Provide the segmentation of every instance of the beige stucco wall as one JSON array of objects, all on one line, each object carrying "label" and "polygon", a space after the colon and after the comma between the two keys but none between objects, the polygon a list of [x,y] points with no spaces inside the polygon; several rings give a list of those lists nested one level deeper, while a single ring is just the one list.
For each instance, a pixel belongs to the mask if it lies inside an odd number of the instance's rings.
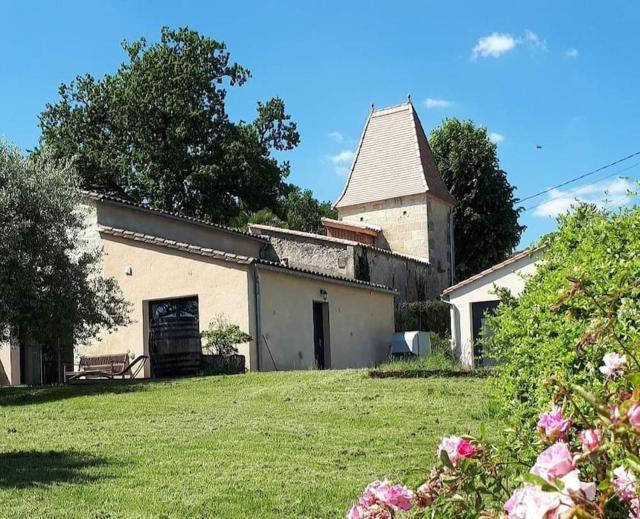
[{"label": "beige stucco wall", "polygon": [[335,369],[371,366],[382,361],[387,357],[394,326],[393,294],[334,283],[329,280],[313,279],[259,268],[261,331],[265,338],[275,362],[275,367],[263,341],[260,345],[260,370],[311,369],[314,365],[313,301],[324,301],[320,289],[326,290],[329,308],[330,362],[329,367]]},{"label": "beige stucco wall", "polygon": [[495,294],[495,287],[508,289],[513,296],[518,296],[524,288],[526,280],[535,273],[536,263],[539,259],[539,253],[525,257],[449,294],[444,298],[450,302],[452,339],[452,347],[457,358],[464,364],[468,366],[473,366],[473,336],[472,303],[498,300]]},{"label": "beige stucco wall", "polygon": [[0,341],[0,386],[13,385],[21,384],[20,375],[20,352],[19,347],[15,345],[11,345],[9,341]]},{"label": "beige stucco wall", "polygon": [[113,227],[146,234],[195,245],[252,257],[259,257],[260,251],[264,244],[262,240],[242,234],[235,233],[202,224],[182,220],[171,216],[134,207],[103,201],[98,201],[91,204],[97,207],[97,222],[101,225]]},{"label": "beige stucco wall", "polygon": [[[103,235],[102,243],[104,252],[103,271],[106,276],[115,277],[125,297],[132,305],[131,317],[132,323],[113,332],[103,334],[89,345],[79,347],[79,353],[93,354],[130,352],[135,355],[148,354],[148,301],[198,295],[200,329],[205,330],[211,320],[222,313],[233,323],[237,324],[251,335],[255,336],[253,313],[253,287],[250,277],[250,266],[231,263],[111,236]],[[243,344],[238,348],[247,360],[247,368],[251,365],[250,344]],[[130,267],[131,275],[125,273]],[[145,374],[149,375],[148,365]]]},{"label": "beige stucco wall", "polygon": [[387,247],[394,251],[423,258],[429,258],[429,249],[427,227],[427,196],[423,194],[390,199],[356,206],[343,207],[338,209],[339,219],[347,221],[372,223],[382,227],[383,240],[375,245],[382,247]]}]

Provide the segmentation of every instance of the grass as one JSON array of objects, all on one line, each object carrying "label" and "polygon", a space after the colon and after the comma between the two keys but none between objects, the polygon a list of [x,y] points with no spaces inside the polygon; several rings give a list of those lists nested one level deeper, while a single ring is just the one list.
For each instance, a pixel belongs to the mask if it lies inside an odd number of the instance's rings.
[{"label": "grass", "polygon": [[404,359],[400,358],[391,360],[380,365],[376,370],[381,371],[403,372],[410,371],[432,371],[436,372],[440,371],[457,372],[468,371],[459,364],[455,362],[448,356],[440,352],[436,352],[424,357],[416,357]]},{"label": "grass", "polygon": [[386,476],[411,485],[419,484],[433,459],[436,446],[441,435],[477,431],[480,421],[494,423],[487,380],[471,378],[371,379],[364,370],[248,374],[169,381],[152,381],[34,389],[14,388],[0,390],[0,516],[13,518],[58,517],[106,518],[151,517],[343,517],[346,509],[370,480]]}]

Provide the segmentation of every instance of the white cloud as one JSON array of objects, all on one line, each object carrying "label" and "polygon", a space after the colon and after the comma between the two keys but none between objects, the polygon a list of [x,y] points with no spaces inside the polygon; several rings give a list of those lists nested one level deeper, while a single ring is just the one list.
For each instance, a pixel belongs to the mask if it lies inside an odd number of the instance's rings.
[{"label": "white cloud", "polygon": [[328,137],[336,142],[342,142],[344,141],[344,137],[340,132],[336,131],[333,131],[328,134]]},{"label": "white cloud", "polygon": [[565,56],[571,58],[576,58],[579,56],[579,52],[578,49],[574,48],[570,48],[565,51]]},{"label": "white cloud", "polygon": [[448,100],[432,98],[428,98],[423,102],[427,109],[432,109],[447,108],[452,106],[453,102]]},{"label": "white cloud", "polygon": [[524,43],[529,47],[533,49],[539,49],[545,51],[547,50],[547,45],[546,40],[542,39],[535,33],[529,30],[525,30],[524,35],[521,39],[519,39],[518,43]]},{"label": "white cloud", "polygon": [[347,149],[340,152],[335,155],[328,156],[328,159],[333,163],[335,170],[336,174],[340,176],[346,176],[349,171],[349,167],[356,153],[352,150]]},{"label": "white cloud", "polygon": [[529,30],[525,30],[522,36],[515,38],[512,34],[495,32],[487,36],[480,38],[472,51],[472,57],[475,59],[479,57],[492,57],[496,58],[512,50],[519,45],[524,45],[532,50],[538,50],[547,51],[547,45],[546,40],[542,39],[539,35]]},{"label": "white cloud", "polygon": [[474,58],[481,57],[497,57],[510,51],[517,45],[517,42],[513,36],[509,34],[494,32],[494,33],[479,39],[476,45],[473,49],[472,54]]},{"label": "white cloud", "polygon": [[612,180],[604,180],[591,184],[565,190],[557,189],[550,191],[547,195],[547,200],[535,208],[533,215],[540,217],[555,217],[569,210],[571,206],[581,202],[593,203],[600,207],[607,205],[615,207],[627,205],[630,201],[629,191],[633,191],[636,187],[626,178],[619,177]]},{"label": "white cloud", "polygon": [[489,135],[489,139],[494,143],[496,144],[501,142],[504,141],[504,137],[502,134],[495,132],[491,132]]},{"label": "white cloud", "polygon": [[337,165],[342,165],[350,163],[353,159],[356,153],[352,150],[343,150],[337,154],[329,156],[329,160],[333,163]]}]

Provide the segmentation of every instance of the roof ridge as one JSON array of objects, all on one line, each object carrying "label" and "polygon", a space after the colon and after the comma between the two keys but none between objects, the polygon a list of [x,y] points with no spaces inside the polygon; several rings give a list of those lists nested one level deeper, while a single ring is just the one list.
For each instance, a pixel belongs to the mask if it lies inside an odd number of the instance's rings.
[{"label": "roof ridge", "polygon": [[461,281],[445,289],[442,293],[443,296],[448,294],[484,277],[505,267],[519,260],[529,256],[530,257],[539,251],[544,249],[545,245],[539,245],[513,254],[504,260],[484,270]]},{"label": "roof ridge", "polygon": [[244,264],[249,264],[254,261],[254,257],[245,256],[206,247],[202,247],[184,242],[176,242],[176,241],[142,233],[129,231],[125,229],[102,225],[98,224],[98,232],[139,242],[155,245],[212,258],[235,263]]},{"label": "roof ridge", "polygon": [[370,111],[365,124],[362,132],[360,138],[352,163],[350,167],[349,174],[346,181],[342,192],[336,201],[332,206],[333,209],[336,209],[337,205],[342,199],[345,195],[348,189],[357,160],[360,154],[365,135],[370,122],[375,110]]},{"label": "roof ridge", "polygon": [[386,107],[378,109],[374,109],[372,112],[372,117],[377,117],[382,116],[401,111],[406,110],[413,106],[410,100],[406,102]]},{"label": "roof ridge", "polygon": [[224,225],[215,223],[209,220],[202,218],[188,216],[178,212],[160,209],[150,204],[142,203],[137,202],[113,195],[90,190],[80,190],[86,196],[94,200],[105,201],[128,206],[183,220],[187,222],[208,226],[219,230],[259,240],[260,238],[245,231]]}]

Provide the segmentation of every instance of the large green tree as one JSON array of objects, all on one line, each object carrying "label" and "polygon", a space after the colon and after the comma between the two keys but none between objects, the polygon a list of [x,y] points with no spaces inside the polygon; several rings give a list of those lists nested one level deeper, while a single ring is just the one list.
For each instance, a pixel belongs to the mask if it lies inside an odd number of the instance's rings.
[{"label": "large green tree", "polygon": [[256,211],[265,207],[276,208],[283,201],[289,165],[274,158],[273,152],[292,149],[300,142],[296,125],[286,113],[284,102],[278,97],[257,105],[256,119],[250,122],[231,122],[226,109],[227,88],[243,84],[251,75],[247,69],[233,62],[224,44],[185,28],[174,30],[162,28],[160,42],[149,44],[144,39],[131,43],[122,43],[128,59],[116,72],[97,79],[87,74],[59,87],[60,98],[56,103],[48,104],[40,117],[42,141],[56,158],[73,159],[84,188],[114,191],[140,202],[148,202],[160,208],[225,222],[242,211]]},{"label": "large green tree", "polygon": [[0,332],[21,344],[32,341],[43,346],[44,357],[60,360],[61,347],[83,342],[97,334],[100,330],[113,328],[128,322],[128,304],[123,298],[115,280],[100,275],[100,251],[89,247],[82,238],[85,227],[85,215],[81,209],[81,194],[78,189],[76,172],[67,164],[59,165],[45,149],[33,157],[23,157],[18,150],[0,141]]},{"label": "large green tree", "polygon": [[476,126],[471,122],[452,118],[446,120],[431,133],[430,142],[440,172],[449,190],[457,201],[454,211],[454,225],[456,276],[458,280],[471,276],[505,259],[511,254],[518,243],[525,227],[518,223],[520,209],[515,207],[514,187],[509,183],[505,172],[500,168],[496,146],[488,137],[486,128]]},{"label": "large green tree", "polygon": [[284,206],[284,211],[287,223],[289,228],[307,232],[324,234],[325,230],[321,222],[323,217],[333,218],[337,218],[337,213],[332,207],[331,203],[326,201],[322,202],[313,197],[313,193],[309,190],[303,190],[295,186],[289,186],[289,191]]}]

